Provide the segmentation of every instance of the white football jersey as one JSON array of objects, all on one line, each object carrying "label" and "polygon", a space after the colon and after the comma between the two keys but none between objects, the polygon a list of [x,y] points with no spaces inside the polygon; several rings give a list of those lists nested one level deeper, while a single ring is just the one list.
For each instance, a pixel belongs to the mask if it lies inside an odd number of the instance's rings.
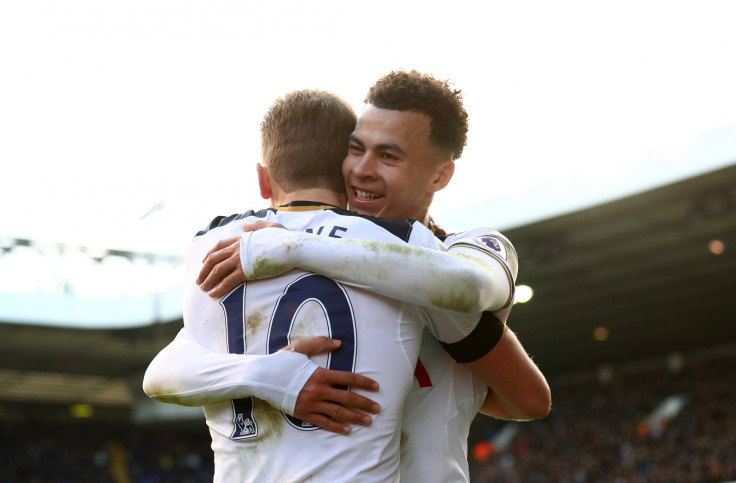
[{"label": "white football jersey", "polygon": [[[193,340],[217,353],[244,354],[271,354],[300,337],[323,335],[342,341],[342,347],[316,361],[327,368],[357,372],[380,382],[380,391],[364,394],[382,406],[370,427],[353,427],[349,437],[317,429],[308,423],[286,415],[258,398],[248,398],[205,405],[204,409],[215,455],[215,481],[393,481],[398,479],[400,431],[404,401],[411,386],[424,326],[433,324],[417,306],[374,294],[360,288],[343,285],[325,277],[299,270],[292,270],[275,278],[244,283],[220,300],[213,300],[194,283],[205,255],[217,241],[242,233],[241,224],[258,220],[275,221],[290,230],[305,231],[326,237],[351,238],[398,243],[435,248],[439,243],[427,228],[415,221],[397,223],[365,217],[331,206],[305,202],[295,202],[283,207],[217,219],[196,236],[189,251],[184,312],[185,329]],[[460,340],[466,333],[447,340]]]},{"label": "white football jersey", "polygon": [[[436,339],[426,332],[422,342],[413,385],[405,404],[401,446],[401,480],[412,482],[437,483],[469,482],[469,468],[467,456],[467,443],[471,422],[483,404],[488,388],[485,382],[453,359]],[[515,249],[505,237],[496,231],[482,228],[447,237],[445,243],[449,250],[470,250],[479,251],[502,262],[508,271],[509,281],[513,289],[518,270],[518,261]],[[492,313],[504,323],[513,303],[513,292],[505,306]]]}]

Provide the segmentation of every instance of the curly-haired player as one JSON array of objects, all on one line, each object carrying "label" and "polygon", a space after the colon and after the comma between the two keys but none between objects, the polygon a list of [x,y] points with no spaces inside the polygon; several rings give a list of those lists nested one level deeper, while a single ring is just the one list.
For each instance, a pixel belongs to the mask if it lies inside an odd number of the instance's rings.
[{"label": "curly-haired player", "polygon": [[[463,106],[461,92],[452,88],[449,83],[415,71],[395,71],[379,79],[366,96],[366,106],[351,137],[349,150],[343,166],[350,209],[366,214],[396,219],[411,217],[430,224],[429,208],[440,181],[446,186],[454,171],[454,160],[459,158],[466,143],[468,116]],[[471,421],[480,408],[485,414],[504,419],[533,419],[547,416],[550,406],[550,393],[546,381],[514,335],[504,327],[504,332],[495,348],[481,357],[469,360],[451,356],[434,338],[425,333],[417,366],[415,384],[405,405],[403,426],[404,442],[402,449],[401,475],[410,481],[440,482],[468,480],[467,439]],[[449,247],[472,243],[486,244],[493,255],[502,256],[516,278],[517,255],[507,240],[491,230],[475,230],[449,237],[444,241]],[[500,319],[506,321],[511,305],[488,308]]]}]

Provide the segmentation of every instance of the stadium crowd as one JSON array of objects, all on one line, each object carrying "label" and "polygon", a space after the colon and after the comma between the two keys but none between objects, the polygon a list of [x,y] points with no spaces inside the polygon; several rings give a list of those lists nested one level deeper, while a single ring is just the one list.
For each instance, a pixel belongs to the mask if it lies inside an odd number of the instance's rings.
[{"label": "stadium crowd", "polygon": [[[663,369],[632,373],[616,369],[608,382],[581,381],[553,384],[553,409],[548,419],[526,423],[508,423],[481,416],[476,418],[470,440],[471,476],[473,483],[548,482],[588,483],[592,482],[635,483],[673,482],[706,483],[736,480],[736,356],[722,356],[700,361],[689,361],[678,371]],[[124,482],[141,483],[177,482],[192,483],[211,481],[213,468],[209,436],[203,423],[141,425],[93,421],[55,421],[35,417],[11,421],[3,417],[0,432],[0,483]],[[687,402],[678,414],[664,426],[646,423],[648,416],[666,397],[682,394]],[[517,424],[518,432],[507,449],[498,449],[488,443],[507,424]]]},{"label": "stadium crowd", "polygon": [[0,433],[0,483],[198,483],[211,482],[214,469],[208,431],[201,420],[199,424],[142,426],[107,422],[97,423],[87,420],[74,423],[70,421],[58,423],[51,421],[27,420],[22,423],[3,424]]},{"label": "stadium crowd", "polygon": [[[553,386],[553,409],[547,419],[530,423],[516,423],[519,431],[507,450],[498,452],[493,445],[487,445],[506,423],[482,417],[476,418],[470,440],[472,481],[477,483],[546,482],[588,483],[593,482],[630,483],[679,482],[698,483],[736,481],[736,357],[732,356],[688,363],[678,371],[662,369],[638,373],[613,375],[611,380]],[[682,395],[686,403],[679,413],[669,422],[648,421],[650,413],[668,397]]]}]

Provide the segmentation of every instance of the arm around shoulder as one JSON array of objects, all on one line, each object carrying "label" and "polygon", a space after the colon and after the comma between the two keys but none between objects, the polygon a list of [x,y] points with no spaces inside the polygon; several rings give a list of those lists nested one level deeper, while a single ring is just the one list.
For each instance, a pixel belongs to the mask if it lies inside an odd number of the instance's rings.
[{"label": "arm around shoulder", "polygon": [[508,305],[512,299],[513,283],[510,269],[498,258],[479,255],[479,251],[459,246],[449,251],[405,244],[322,237],[307,233],[291,232],[274,228],[267,228],[254,232],[241,235],[240,258],[245,278],[250,280],[274,276],[294,268],[299,268],[327,276],[337,281],[356,286],[396,299],[426,307],[468,314],[476,314],[486,310],[496,310]]}]

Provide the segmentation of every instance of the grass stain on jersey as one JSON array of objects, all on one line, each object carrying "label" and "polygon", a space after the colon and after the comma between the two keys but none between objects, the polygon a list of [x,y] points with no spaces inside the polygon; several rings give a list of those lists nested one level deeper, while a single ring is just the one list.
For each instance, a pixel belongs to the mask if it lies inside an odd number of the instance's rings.
[{"label": "grass stain on jersey", "polygon": [[444,292],[438,293],[433,295],[430,300],[432,306],[444,310],[463,313],[472,313],[473,303],[468,298],[467,293],[462,289],[447,287]]},{"label": "grass stain on jersey", "polygon": [[236,453],[228,456],[236,458],[237,464],[240,468],[240,474],[253,476],[259,473],[268,474],[269,471],[273,471],[273,466],[272,454],[280,444],[283,432],[287,423],[280,411],[274,408],[264,401],[254,397],[254,413],[258,426],[258,436],[253,439],[241,441],[236,447]]},{"label": "grass stain on jersey", "polygon": [[255,334],[260,328],[263,324],[266,319],[264,315],[260,313],[254,313],[247,316],[246,322],[246,332],[250,334]]},{"label": "grass stain on jersey", "polygon": [[409,439],[410,437],[408,432],[402,429],[400,437],[400,458],[404,460],[407,456],[407,446],[409,443]]},{"label": "grass stain on jersey", "polygon": [[261,258],[254,261],[251,267],[251,273],[246,275],[249,280],[275,277],[289,270],[284,264],[278,261],[265,258]]},{"label": "grass stain on jersey", "polygon": [[[454,285],[447,285],[444,280],[438,278],[435,284],[430,288],[429,299],[432,306],[440,309],[463,313],[469,313],[474,306],[469,297],[472,292],[473,287],[469,286],[472,280],[463,281]],[[430,262],[430,257],[418,251],[413,246],[389,243],[381,244],[380,250],[390,251],[416,260],[418,269],[426,268],[428,277],[432,277],[432,265]]]}]

